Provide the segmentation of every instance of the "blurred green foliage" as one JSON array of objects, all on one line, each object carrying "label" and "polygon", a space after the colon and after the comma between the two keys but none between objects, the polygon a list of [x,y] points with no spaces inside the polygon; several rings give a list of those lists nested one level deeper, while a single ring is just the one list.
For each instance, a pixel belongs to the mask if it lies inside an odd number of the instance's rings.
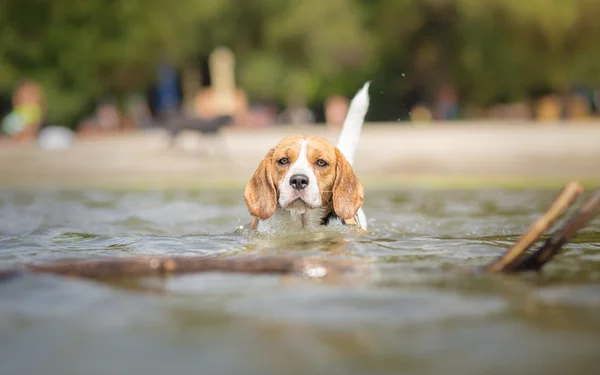
[{"label": "blurred green foliage", "polygon": [[600,0],[194,0],[72,0],[3,0],[0,4],[0,90],[9,91],[23,78],[34,78],[44,85],[48,97],[50,119],[72,123],[86,106],[103,95],[120,95],[148,88],[154,82],[156,63],[165,58],[180,67],[188,66],[207,56],[215,46],[228,45],[236,53],[239,82],[253,100],[274,99],[282,102],[292,97],[301,97],[315,104],[334,92],[350,95],[367,79],[374,79],[374,85],[385,93],[377,105],[382,116],[391,116],[403,96],[415,91],[430,98],[441,84],[450,83],[457,88],[464,102],[487,105],[500,99],[521,100],[540,88],[562,92],[579,81],[594,86],[600,85]]}]

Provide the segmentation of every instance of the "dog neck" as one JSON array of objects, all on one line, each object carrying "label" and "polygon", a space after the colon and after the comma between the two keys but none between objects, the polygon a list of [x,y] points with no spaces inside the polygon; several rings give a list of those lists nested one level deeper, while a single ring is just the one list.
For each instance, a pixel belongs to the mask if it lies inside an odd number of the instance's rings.
[{"label": "dog neck", "polygon": [[255,219],[251,225],[252,229],[256,229],[260,232],[273,233],[287,233],[320,232],[344,228],[344,221],[335,214],[331,209],[326,207],[311,209],[301,212],[293,210],[289,210],[278,207],[275,212],[269,219],[261,220]]}]

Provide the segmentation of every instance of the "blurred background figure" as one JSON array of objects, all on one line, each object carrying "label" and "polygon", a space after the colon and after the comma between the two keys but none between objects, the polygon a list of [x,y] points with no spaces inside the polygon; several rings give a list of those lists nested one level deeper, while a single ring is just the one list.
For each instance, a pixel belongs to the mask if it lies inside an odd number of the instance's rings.
[{"label": "blurred background figure", "polygon": [[432,112],[428,106],[424,103],[419,103],[412,107],[410,114],[411,121],[417,123],[421,125],[431,122],[434,118]]},{"label": "blurred background figure", "polygon": [[180,100],[178,79],[176,69],[169,63],[164,61],[159,64],[157,72],[157,82],[156,97],[157,95],[156,107],[158,115],[166,117],[176,114],[179,110],[179,106]]},{"label": "blurred background figure", "polygon": [[35,139],[41,125],[44,120],[46,105],[44,93],[42,87],[34,81],[28,80],[22,83],[15,89],[12,100],[12,111],[3,119],[2,123],[1,132],[4,136],[17,141],[29,141]]},{"label": "blurred background figure", "polygon": [[328,98],[325,103],[325,121],[328,128],[334,130],[341,130],[343,123],[348,111],[349,107],[349,99],[343,96],[335,95]]},{"label": "blurred background figure", "polygon": [[291,95],[291,96],[287,103],[287,107],[280,113],[277,119],[279,124],[296,125],[309,125],[314,124],[315,120],[315,116],[313,112],[307,107],[302,99],[297,95]]},{"label": "blurred background figure", "polygon": [[233,122],[238,125],[242,126],[246,125],[248,109],[248,104],[246,93],[242,89],[237,86],[235,78],[235,57],[233,53],[229,48],[223,47],[219,47],[212,51],[209,57],[210,86],[201,88],[196,95],[194,109],[193,113],[195,117],[207,120],[217,120],[220,118],[231,117]]},{"label": "blurred background figure", "polygon": [[92,137],[112,135],[116,135],[121,132],[123,123],[123,118],[119,109],[113,100],[106,100],[97,107],[93,116],[85,120],[79,125],[77,134],[81,137]]},{"label": "blurred background figure", "polygon": [[548,94],[543,96],[537,101],[535,114],[538,121],[543,122],[554,122],[558,121],[562,118],[562,114],[563,110],[562,103],[560,99],[557,95]]},{"label": "blurred background figure", "polygon": [[505,121],[516,120],[532,120],[532,115],[530,106],[526,103],[522,102],[516,102],[514,103],[499,103],[495,105],[490,109],[489,114],[489,118],[495,120],[501,120]]},{"label": "blurred background figure", "polygon": [[458,109],[457,95],[454,89],[451,85],[443,85],[438,91],[434,117],[436,120],[440,120],[444,121],[449,120],[454,120],[458,119]]},{"label": "blurred background figure", "polygon": [[42,128],[39,134],[38,139],[38,145],[41,149],[48,150],[59,150],[66,149],[70,147],[74,144],[75,140],[75,133],[71,130],[63,126],[47,126]]},{"label": "blurred background figure", "polygon": [[593,104],[593,93],[584,87],[579,86],[575,86],[566,99],[565,110],[565,118],[572,120],[588,120],[592,116]]},{"label": "blurred background figure", "polygon": [[263,128],[271,126],[276,125],[277,121],[278,109],[275,105],[267,103],[261,103],[250,106],[249,110],[248,119],[248,126],[254,128]]},{"label": "blurred background figure", "polygon": [[149,129],[154,125],[152,113],[145,97],[140,94],[133,94],[128,97],[126,108],[126,112],[124,120],[124,130],[132,130],[140,129],[145,130]]}]

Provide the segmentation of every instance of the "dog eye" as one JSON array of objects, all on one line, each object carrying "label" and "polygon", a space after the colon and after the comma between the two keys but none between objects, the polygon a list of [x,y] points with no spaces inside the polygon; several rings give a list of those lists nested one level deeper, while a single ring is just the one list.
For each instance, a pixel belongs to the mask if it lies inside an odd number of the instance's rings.
[{"label": "dog eye", "polygon": [[281,165],[285,165],[289,163],[289,159],[285,157],[280,159],[276,162]]},{"label": "dog eye", "polygon": [[328,163],[326,161],[322,159],[318,159],[315,163],[316,165],[320,167],[324,167],[328,165]]}]

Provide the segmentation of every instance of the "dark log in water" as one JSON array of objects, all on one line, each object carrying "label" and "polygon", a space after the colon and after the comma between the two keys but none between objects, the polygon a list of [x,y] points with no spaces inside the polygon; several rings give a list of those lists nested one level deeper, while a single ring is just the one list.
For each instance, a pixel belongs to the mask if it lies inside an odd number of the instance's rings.
[{"label": "dark log in water", "polygon": [[0,272],[0,280],[17,276],[25,272],[46,273],[69,277],[77,277],[93,279],[106,279],[143,277],[204,272],[218,272],[260,274],[297,274],[309,278],[320,277],[330,274],[337,274],[344,273],[353,269],[352,265],[342,262],[308,258],[279,256],[250,258],[238,257],[230,257],[226,258],[201,256],[202,257],[182,257],[145,257],[115,258],[86,261],[62,261],[50,264],[40,265],[27,265],[19,270],[9,270]]},{"label": "dark log in water", "polygon": [[[224,272],[262,274],[295,274],[311,278],[318,278],[333,274],[339,274],[354,270],[360,264],[347,262],[289,256],[261,257],[257,258],[241,257],[144,257],[120,258],[86,261],[64,261],[43,265],[26,265],[20,269],[11,269],[0,272],[0,280],[11,278],[27,272],[55,274],[63,276],[96,279],[111,279],[169,275],[204,272]],[[600,211],[600,189],[593,192],[590,198],[555,231],[537,251],[526,253],[552,225],[570,208],[575,200],[584,190],[578,182],[570,182],[561,192],[548,209],[501,257],[482,268],[469,270],[476,273],[491,273],[539,270],[557,254],[564,244],[573,238],[577,232],[590,222]]]}]

